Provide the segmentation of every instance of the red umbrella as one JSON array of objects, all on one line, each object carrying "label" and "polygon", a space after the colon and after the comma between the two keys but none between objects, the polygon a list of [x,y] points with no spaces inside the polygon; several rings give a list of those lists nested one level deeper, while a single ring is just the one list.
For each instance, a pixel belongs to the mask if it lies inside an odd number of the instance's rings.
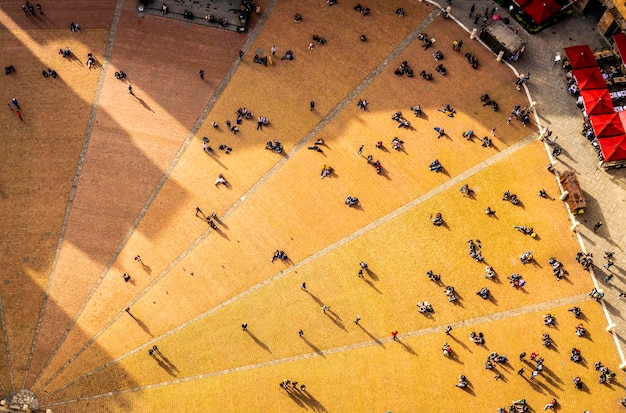
[{"label": "red umbrella", "polygon": [[530,16],[536,24],[541,24],[543,23],[555,15],[561,10],[561,6],[553,0],[536,0],[529,3],[523,10],[526,14]]},{"label": "red umbrella", "polygon": [[597,67],[598,64],[592,51],[588,45],[579,45],[565,48],[565,52],[567,55],[573,69],[592,67]]},{"label": "red umbrella", "polygon": [[590,120],[594,131],[594,135],[599,139],[609,137],[620,135],[624,135],[625,133],[619,113],[609,113],[611,114],[596,115],[590,116]]},{"label": "red umbrella", "polygon": [[571,71],[573,75],[578,84],[579,90],[602,89],[606,89],[607,87],[606,83],[598,67],[591,67],[593,68],[575,69]]},{"label": "red umbrella", "polygon": [[614,108],[612,102],[608,89],[598,89],[596,90],[590,90],[582,91],[581,94],[587,115],[592,115],[609,114],[614,112]]},{"label": "red umbrella", "polygon": [[626,135],[618,135],[620,136],[610,137],[611,138],[598,139],[599,144],[605,161],[615,161],[626,160]]}]

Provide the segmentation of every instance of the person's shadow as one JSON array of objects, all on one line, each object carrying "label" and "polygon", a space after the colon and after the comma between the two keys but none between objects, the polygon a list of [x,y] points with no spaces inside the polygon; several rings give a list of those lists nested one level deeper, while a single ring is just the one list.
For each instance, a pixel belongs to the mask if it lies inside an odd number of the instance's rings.
[{"label": "person's shadow", "polygon": [[254,340],[257,345],[258,345],[263,349],[271,354],[272,354],[271,350],[269,348],[264,342],[259,339],[251,332],[247,329],[246,328],[246,333]]}]

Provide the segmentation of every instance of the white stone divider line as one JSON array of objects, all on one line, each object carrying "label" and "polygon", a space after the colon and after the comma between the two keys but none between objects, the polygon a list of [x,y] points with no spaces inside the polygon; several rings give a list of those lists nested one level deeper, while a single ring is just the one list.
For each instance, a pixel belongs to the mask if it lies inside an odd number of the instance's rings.
[{"label": "white stone divider line", "polygon": [[[242,61],[238,56],[229,70],[218,86],[201,114],[194,124],[188,136],[184,141],[156,186],[115,251],[103,271],[62,336],[60,340],[55,347],[35,380],[37,382],[67,337],[91,298],[96,293],[97,289],[116,261],[119,255],[142,220],[158,194],[169,178],[175,167],[200,128],[208,115],[223,92],[226,88],[230,80]],[[277,0],[272,0],[266,8],[266,14],[263,15],[249,36],[243,49],[241,50],[248,50],[257,37],[260,30],[267,19],[267,17],[277,2]],[[108,63],[109,53],[104,60]],[[99,84],[98,91],[99,93],[102,84]],[[108,43],[112,45],[112,40]]]},{"label": "white stone divider line", "polygon": [[[394,342],[393,338],[388,335],[384,337],[314,352],[302,354],[264,362],[190,376],[168,381],[140,386],[132,388],[52,403],[43,407],[50,407],[114,396],[156,388],[164,387],[181,383],[201,380],[218,376],[294,362],[301,360],[331,355]],[[449,324],[453,329],[471,326],[510,318],[563,306],[570,305],[590,300],[589,296],[585,293],[522,307],[451,323],[445,323],[441,325],[413,331],[398,335],[400,341],[436,333],[444,332]],[[66,388],[64,387],[45,395],[41,399],[47,398]]]},{"label": "white stone divider line", "polygon": [[[111,365],[173,334],[227,306],[271,283],[291,273],[317,259],[354,240],[362,235],[395,218],[440,193],[457,185],[471,176],[485,169],[536,140],[534,133],[519,141],[454,178],[395,210],[338,241],[326,247],[273,276],[259,283],[182,324],[148,341],[142,345],[106,363],[94,370],[83,375],[61,387],[62,389]],[[40,387],[45,387],[53,378],[60,374],[60,370]],[[110,326],[119,317],[109,323]],[[46,397],[57,392],[50,392]],[[108,326],[98,334],[102,333]],[[81,352],[87,349],[83,348]]]},{"label": "white stone divider line", "polygon": [[[387,57],[377,68],[373,71],[299,142],[294,147],[290,152],[277,163],[221,216],[219,220],[224,220],[243,202],[282,167],[285,163],[335,117],[351,101],[360,93],[402,52],[414,41],[422,30],[433,21],[437,14],[433,12],[418,25]],[[86,305],[89,298],[94,294],[96,289],[106,275],[151,204],[171,173],[178,160],[195,135],[194,131],[188,138],[150,197],[119,246],[94,287],[77,313],[74,319],[53,351],[44,367],[37,377],[37,381],[52,359],[64,341]],[[180,255],[176,258],[131,301],[126,307],[130,307],[148,292],[159,281],[166,275],[211,233],[213,229],[207,229]],[[118,319],[123,315],[124,311],[120,311],[106,326],[93,337],[52,376],[43,383],[37,386],[38,389],[44,387],[79,356],[85,350],[94,343],[96,339]],[[220,94],[226,86],[239,62],[237,57],[235,64],[220,86]],[[219,97],[216,93],[203,112],[202,119],[204,120]],[[273,0],[270,7],[266,7],[266,13],[264,17],[269,15],[277,0]],[[260,21],[255,30],[255,39],[261,26]],[[246,43],[247,48],[251,47],[254,38]]]},{"label": "white stone divider line", "polygon": [[[72,185],[68,199],[67,205],[61,228],[59,237],[46,288],[42,305],[40,311],[35,332],[30,350],[22,387],[26,387],[26,383],[30,372],[31,364],[49,297],[49,293],[55,274],[60,254],[76,194],[89,144],[102,90],[106,75],[112,50],[114,44],[120,17],[123,6],[125,0],[117,0],[113,18],[102,64],[101,72],[84,136],[80,154],[78,160]],[[38,374],[38,378],[43,370],[43,369]]]}]

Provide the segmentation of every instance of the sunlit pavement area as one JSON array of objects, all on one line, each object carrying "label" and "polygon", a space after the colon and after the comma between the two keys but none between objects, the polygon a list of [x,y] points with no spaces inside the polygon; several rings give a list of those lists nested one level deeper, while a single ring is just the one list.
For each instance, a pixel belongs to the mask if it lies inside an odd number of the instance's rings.
[{"label": "sunlit pavement area", "polygon": [[[0,381],[6,393],[21,388],[34,390],[41,408],[57,412],[185,410],[201,412],[216,406],[225,411],[493,411],[522,398],[536,412],[555,398],[561,411],[618,411],[623,393],[621,361],[602,306],[587,295],[595,285],[604,289],[606,306],[620,338],[623,326],[617,294],[622,289],[624,173],[599,171],[593,151],[578,131],[583,119],[565,88],[562,70],[551,63],[556,50],[571,44],[600,42],[581,29],[594,24],[576,16],[528,39],[527,53],[514,66],[519,73],[531,72],[531,80],[521,93],[514,89],[515,73],[474,40],[454,19],[443,20],[432,4],[408,1],[403,19],[384,1],[369,2],[370,15],[364,16],[347,3],[265,1],[246,35],[137,12],[135,1],[89,2],[98,13],[87,13],[68,0],[43,5],[45,15],[26,17],[17,1],[0,5],[0,57],[18,70],[0,79],[4,99],[18,98],[23,121],[16,116],[16,108],[2,112],[3,278],[0,288],[4,334]],[[545,169],[550,159],[539,137],[540,126],[552,128],[565,152],[556,162],[555,170],[576,169],[589,205],[575,234],[554,175]],[[580,238],[598,260],[607,249],[617,253],[611,285],[603,284],[604,273],[595,271],[599,284],[575,260]],[[514,105],[529,106],[528,91],[537,114],[528,126],[507,119]],[[600,361],[617,375],[612,383],[600,385],[594,363]],[[225,123],[236,124],[236,110],[244,107],[254,114],[231,133]],[[485,363],[492,351],[508,357],[508,362],[486,370]],[[554,256],[570,274],[559,281],[547,261]],[[544,370],[532,381],[532,351],[544,359]],[[268,66],[254,63],[254,55],[268,56],[274,44],[277,53]],[[477,245],[485,260],[479,263],[469,256],[468,240]],[[393,74],[404,60],[415,73],[413,78]],[[485,92],[500,105],[497,113],[478,100]],[[390,117],[400,110],[412,128],[402,128]],[[521,198],[520,206],[501,200],[507,189]],[[423,32],[437,41],[426,51],[417,36]],[[469,10],[452,14],[471,30]],[[481,61],[473,71],[463,55],[470,51]],[[527,284],[518,288],[509,284],[511,274],[520,274]],[[533,227],[536,238],[514,230],[515,225]],[[530,249],[535,261],[523,265],[518,257]],[[282,154],[265,148],[275,139],[284,146]],[[48,66],[59,72],[56,80],[40,76]],[[435,312],[420,313],[417,302],[428,301]],[[571,348],[581,350],[582,363],[570,361]],[[482,346],[468,340],[472,332],[484,334]],[[459,299],[451,303],[444,290],[452,285]],[[451,50],[453,40],[464,39],[461,54]],[[57,50],[69,47],[76,58],[62,58]],[[438,110],[447,104],[457,111],[452,118]],[[284,250],[289,259],[271,260],[275,250]],[[441,161],[442,173],[428,170],[434,159]],[[544,326],[545,314],[554,314],[556,326]],[[492,280],[484,277],[487,264],[498,273]],[[354,208],[344,204],[347,195],[360,199]],[[419,103],[424,114],[415,118],[410,108]],[[268,117],[269,124],[257,130],[257,117]],[[488,300],[475,294],[485,286],[491,291]],[[582,338],[574,333],[579,322],[588,330]],[[456,388],[460,374],[467,377],[468,387]],[[81,32],[70,32],[69,21],[80,22]],[[327,39],[309,49],[313,34]],[[441,62],[448,70],[444,77],[433,70]],[[554,344],[547,349],[541,342],[547,332]],[[441,276],[439,283],[427,278],[428,269]],[[434,75],[431,82],[418,76],[422,69]],[[483,135],[493,139],[491,148],[480,145]],[[442,213],[443,226],[431,223],[436,213]],[[473,191],[469,197],[458,191],[465,183]],[[286,380],[299,382],[286,390],[278,385]],[[87,67],[87,53],[95,55],[95,67]],[[444,342],[452,348],[452,357],[443,356]],[[391,147],[394,136],[403,141],[401,149]],[[470,129],[477,136],[471,141],[461,135]],[[369,101],[365,111],[356,106],[361,98]],[[583,389],[574,387],[574,376],[583,379]],[[432,58],[437,49],[445,56],[439,63]],[[334,171],[320,180],[323,165]],[[291,49],[295,61],[280,60]],[[591,227],[600,220],[605,223],[595,234]],[[580,307],[580,320],[567,310]],[[221,173],[229,184],[214,184]],[[116,79],[115,71],[124,71],[128,78]],[[359,278],[360,261],[369,265]],[[203,151],[204,136],[212,151]],[[370,164],[380,160],[381,173]],[[320,151],[310,149],[321,138]],[[440,138],[434,128],[446,129]]]}]

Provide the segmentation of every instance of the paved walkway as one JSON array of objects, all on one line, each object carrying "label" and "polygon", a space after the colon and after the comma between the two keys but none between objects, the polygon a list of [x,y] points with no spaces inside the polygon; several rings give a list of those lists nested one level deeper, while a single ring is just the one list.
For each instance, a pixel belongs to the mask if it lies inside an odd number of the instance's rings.
[{"label": "paved walkway", "polygon": [[[393,337],[388,336],[338,347],[315,351],[309,353],[242,366],[218,371],[210,372],[163,382],[101,394],[97,394],[60,402],[47,404],[48,407],[95,399],[148,389],[167,386],[190,381],[202,380],[211,377],[282,364],[315,357],[324,357],[330,355],[367,347],[386,344],[394,341]],[[451,324],[452,330],[463,327],[473,326],[497,320],[502,320],[526,314],[539,312],[557,307],[573,305],[590,300],[586,293],[549,301],[488,315],[460,321]],[[106,364],[95,370],[77,378],[52,392],[45,395],[42,399],[50,397],[79,381],[96,373],[111,364],[116,362],[129,355],[144,348],[159,340],[155,339],[138,349]],[[397,336],[400,341],[429,334],[445,332],[447,327],[442,325],[404,333]]]},{"label": "paved walkway", "polygon": [[[532,73],[528,87],[533,100],[537,102],[536,111],[543,127],[549,127],[559,139],[558,143],[563,149],[563,153],[558,160],[555,167],[557,171],[572,169],[576,171],[587,202],[587,209],[584,215],[577,217],[581,224],[579,231],[586,250],[592,253],[599,268],[593,272],[605,294],[605,302],[612,319],[617,325],[616,331],[622,349],[626,349],[626,321],[620,312],[623,302],[618,299],[617,292],[626,290],[626,261],[624,246],[626,239],[626,170],[604,172],[598,165],[598,159],[590,144],[580,133],[583,121],[581,111],[576,107],[574,98],[566,92],[565,73],[561,67],[553,64],[554,55],[564,47],[580,44],[588,44],[592,49],[607,46],[607,41],[596,31],[595,22],[581,15],[576,14],[535,35],[530,35],[521,28],[519,35],[527,41],[526,51],[520,60],[513,65],[519,73]],[[484,13],[486,6],[491,8],[499,6],[492,1],[479,0],[465,3],[459,7],[453,6],[452,14],[470,29],[478,27],[469,16],[469,8],[474,2],[477,11]],[[609,284],[603,281],[608,272],[601,267],[604,251],[615,251],[615,263],[610,272],[615,275]],[[592,229],[596,222],[604,222],[603,226],[595,233]]]}]

